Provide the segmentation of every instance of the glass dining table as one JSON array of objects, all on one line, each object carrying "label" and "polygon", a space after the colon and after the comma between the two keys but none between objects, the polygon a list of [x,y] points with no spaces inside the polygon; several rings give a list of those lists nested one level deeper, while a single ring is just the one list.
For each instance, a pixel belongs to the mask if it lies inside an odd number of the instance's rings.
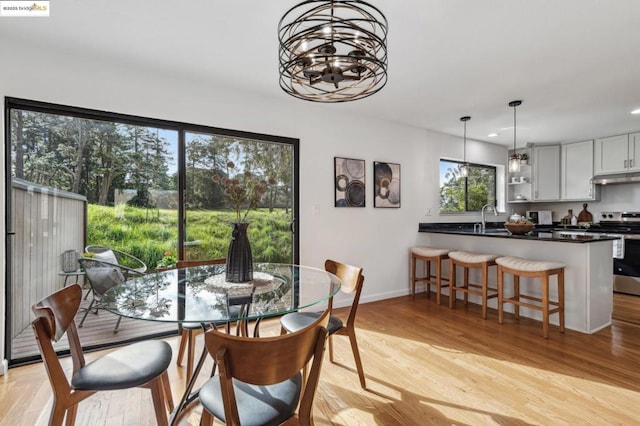
[{"label": "glass dining table", "polygon": [[[230,283],[225,281],[225,264],[218,264],[168,270],[131,279],[109,290],[102,298],[103,308],[115,314],[125,317],[156,322],[187,323],[200,323],[205,330],[208,324],[237,323],[245,324],[255,320],[255,337],[260,320],[300,310],[329,301],[340,290],[341,282],[338,277],[324,270],[300,265],[269,263],[255,263],[254,267],[253,280],[245,283]],[[171,424],[175,423],[184,409],[198,394],[191,392],[207,355],[205,347],[184,394],[171,417]]]}]

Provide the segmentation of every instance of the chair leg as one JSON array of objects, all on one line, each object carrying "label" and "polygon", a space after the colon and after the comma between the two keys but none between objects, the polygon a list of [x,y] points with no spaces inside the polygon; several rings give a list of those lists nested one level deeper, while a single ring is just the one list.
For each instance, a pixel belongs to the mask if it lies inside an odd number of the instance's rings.
[{"label": "chair leg", "polygon": [[487,263],[484,263],[482,269],[482,319],[487,320],[487,314],[488,292],[488,271],[489,267]]},{"label": "chair leg", "polygon": [[450,281],[449,286],[449,307],[453,309],[456,299],[456,264],[452,258],[450,261],[450,270],[449,277]]},{"label": "chair leg", "polygon": [[180,342],[176,363],[177,366],[182,366],[182,362],[187,343],[188,336],[189,330],[183,328],[181,333]]},{"label": "chair leg", "polygon": [[[53,406],[50,415],[49,426],[62,426],[66,411],[66,408],[58,401],[56,401],[54,396]],[[71,412],[70,414],[67,418],[71,418]],[[75,406],[77,409],[77,404]],[[72,408],[70,406],[69,410]]]},{"label": "chair leg", "polygon": [[83,324],[88,314],[93,306],[95,302],[95,298],[94,300],[93,298],[89,306],[86,310],[84,315],[78,327],[81,328],[83,327]]},{"label": "chair leg", "polygon": [[366,390],[366,385],[364,372],[360,356],[355,333],[355,329],[349,329],[348,334],[352,349],[357,370],[362,388]]},{"label": "chair leg", "polygon": [[195,344],[196,330],[189,330],[188,334],[187,351],[187,367],[186,376],[187,384],[190,379],[193,373],[193,368],[195,353]]},{"label": "chair leg", "polygon": [[545,274],[542,278],[542,308],[543,314],[542,318],[543,324],[543,334],[544,338],[549,338],[549,275]]},{"label": "chair leg", "polygon": [[334,359],[333,337],[333,336],[334,335],[329,335],[328,339],[329,354],[330,360],[333,364],[335,362]]},{"label": "chair leg", "polygon": [[437,290],[436,299],[437,305],[441,305],[441,290],[442,284],[441,280],[442,274],[442,264],[441,266],[442,261],[439,257],[435,262],[436,262],[436,292]]},{"label": "chair leg", "polygon": [[171,389],[169,376],[166,370],[161,376],[162,384],[165,398],[163,399],[166,403],[168,411],[170,412],[174,410],[174,406],[173,397]]},{"label": "chair leg", "polygon": [[164,391],[162,381],[162,376],[158,376],[158,377],[150,382],[148,386],[151,390],[153,403],[155,412],[157,425],[162,426],[168,426],[167,410],[166,412],[165,407]]},{"label": "chair leg", "polygon": [[558,288],[558,301],[560,310],[559,311],[559,324],[560,332],[564,333],[565,326],[564,293],[564,268],[558,274],[557,278]]},{"label": "chair leg", "polygon": [[212,415],[204,408],[202,410],[202,414],[200,424],[202,426],[212,426],[213,424],[214,419]]},{"label": "chair leg", "polygon": [[411,254],[410,258],[411,284],[411,293],[412,297],[415,297],[416,289],[416,262],[417,262],[416,258],[414,254]]},{"label": "chair leg", "polygon": [[116,333],[118,332],[118,330],[120,323],[122,319],[122,316],[118,316],[118,319],[115,327],[113,332]]},{"label": "chair leg", "polygon": [[426,281],[424,282],[426,291],[427,293],[427,297],[430,298],[431,290],[431,263],[428,259],[423,259],[424,264],[425,268],[425,275]]},{"label": "chair leg", "polygon": [[501,266],[498,266],[497,277],[498,283],[497,281],[498,295],[498,320],[499,324],[503,324],[503,314],[504,292],[504,272]]}]

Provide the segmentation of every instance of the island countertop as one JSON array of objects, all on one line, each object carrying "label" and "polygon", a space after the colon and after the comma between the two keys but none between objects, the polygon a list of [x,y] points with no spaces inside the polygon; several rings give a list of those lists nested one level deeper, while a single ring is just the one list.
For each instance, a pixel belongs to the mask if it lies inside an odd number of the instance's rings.
[{"label": "island countertop", "polygon": [[479,237],[490,237],[512,239],[518,239],[534,241],[581,243],[587,243],[599,241],[615,240],[619,238],[595,232],[590,232],[586,230],[564,229],[549,227],[535,228],[526,235],[512,235],[499,223],[493,222],[488,224],[485,230],[474,229],[474,224],[468,223],[419,223],[419,232],[452,234]]},{"label": "island countertop", "polygon": [[[536,226],[535,231],[527,235],[510,235],[503,227],[503,222],[487,222],[487,231],[475,233],[473,223],[421,223],[417,235],[415,245],[420,245],[504,256],[515,256],[530,260],[549,261],[559,262],[565,265],[565,328],[584,333],[594,333],[610,325],[613,301],[613,262],[612,251],[615,238],[582,229],[565,229],[558,227]],[[520,278],[520,289],[525,293],[540,297],[542,288],[537,280],[528,278]],[[520,315],[538,320],[542,319],[540,312],[521,306]],[[497,277],[493,269],[489,275],[489,285],[496,287]],[[479,270],[471,270],[471,281],[479,282],[480,278]],[[469,301],[473,303],[481,303],[480,297],[469,294]],[[488,303],[490,308],[497,309],[496,299],[491,299]],[[557,297],[556,289],[552,289],[550,293],[552,299]],[[557,316],[551,316],[551,323],[557,324]],[[449,268],[445,267],[444,275],[448,276]],[[506,306],[507,312],[513,312],[511,306]],[[448,295],[448,289],[444,288],[443,293]],[[512,277],[507,279],[508,283],[512,281]]]}]

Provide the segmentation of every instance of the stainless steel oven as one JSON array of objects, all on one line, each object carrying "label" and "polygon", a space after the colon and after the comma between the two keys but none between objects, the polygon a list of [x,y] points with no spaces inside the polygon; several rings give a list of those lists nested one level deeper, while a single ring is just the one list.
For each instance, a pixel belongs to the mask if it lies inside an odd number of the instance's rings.
[{"label": "stainless steel oven", "polygon": [[640,296],[640,212],[602,212],[600,220],[601,231],[606,230],[609,236],[620,237],[613,243],[613,268],[614,280],[613,287],[615,292],[630,294]]},{"label": "stainless steel oven", "polygon": [[620,256],[614,259],[614,291],[627,294],[640,295],[640,235],[623,235],[621,240],[622,252]]}]

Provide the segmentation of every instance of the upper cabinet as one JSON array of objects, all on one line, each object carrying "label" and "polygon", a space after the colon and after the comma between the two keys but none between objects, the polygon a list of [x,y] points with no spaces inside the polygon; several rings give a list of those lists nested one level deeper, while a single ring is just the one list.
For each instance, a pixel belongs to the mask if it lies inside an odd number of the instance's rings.
[{"label": "upper cabinet", "polygon": [[635,171],[640,171],[640,133],[635,133],[596,139],[595,142],[594,169],[594,174],[598,175],[605,174],[625,173]]},{"label": "upper cabinet", "polygon": [[588,140],[580,142],[570,143],[562,145],[561,168],[561,200],[594,200],[598,199],[599,192],[596,187],[592,182],[594,163],[594,140]]},{"label": "upper cabinet", "polygon": [[533,174],[532,178],[533,184],[533,201],[556,201],[560,199],[560,145],[542,145],[532,147],[532,160]]}]

